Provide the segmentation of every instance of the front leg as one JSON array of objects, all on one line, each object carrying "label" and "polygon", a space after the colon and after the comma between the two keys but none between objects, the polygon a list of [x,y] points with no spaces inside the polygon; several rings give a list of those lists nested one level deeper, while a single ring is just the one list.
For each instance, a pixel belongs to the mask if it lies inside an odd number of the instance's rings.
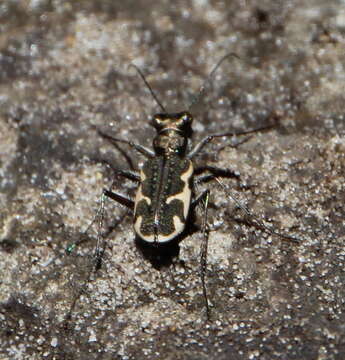
[{"label": "front leg", "polygon": [[188,153],[186,157],[189,159],[191,159],[200,153],[200,152],[204,147],[205,146],[215,138],[222,137],[227,137],[243,135],[254,133],[260,131],[266,130],[271,128],[275,126],[273,125],[267,125],[269,126],[265,126],[249,130],[238,132],[230,132],[215,134],[209,135],[203,138],[200,142],[196,144],[192,150]]},{"label": "front leg", "polygon": [[104,159],[100,159],[102,160],[95,160],[95,162],[103,164],[110,168],[113,172],[115,176],[119,176],[135,182],[138,183],[140,182],[140,176],[138,172],[131,170],[125,169],[127,170],[120,169],[115,167],[108,161]]},{"label": "front leg", "polygon": [[116,138],[104,133],[99,130],[97,130],[98,134],[109,141],[114,144],[119,142],[124,143],[135,149],[137,151],[143,155],[148,158],[153,158],[155,155],[155,153],[151,150],[141,145],[140,145],[128,140]]}]

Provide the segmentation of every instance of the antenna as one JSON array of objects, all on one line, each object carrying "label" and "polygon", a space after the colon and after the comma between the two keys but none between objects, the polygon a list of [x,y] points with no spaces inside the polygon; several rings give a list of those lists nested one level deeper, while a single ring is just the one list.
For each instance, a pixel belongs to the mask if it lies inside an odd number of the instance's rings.
[{"label": "antenna", "polygon": [[164,113],[166,113],[166,110],[162,104],[159,100],[151,87],[147,81],[144,75],[141,71],[135,64],[131,63],[129,67],[134,67],[137,72],[140,76],[144,82],[146,86],[149,90],[152,96],[156,102],[163,112]]},{"label": "antenna", "polygon": [[189,112],[193,106],[197,103],[204,94],[206,86],[211,80],[214,74],[223,62],[230,57],[234,57],[240,60],[240,58],[237,54],[233,53],[228,53],[219,60],[207,77],[204,81],[198,92],[193,98],[193,99],[190,104],[188,110],[189,108]]}]

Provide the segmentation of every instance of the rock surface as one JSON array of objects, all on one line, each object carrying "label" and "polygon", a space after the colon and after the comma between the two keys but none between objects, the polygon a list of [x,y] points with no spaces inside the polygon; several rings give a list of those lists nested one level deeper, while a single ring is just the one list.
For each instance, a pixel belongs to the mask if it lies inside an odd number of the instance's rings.
[{"label": "rock surface", "polygon": [[[344,214],[345,125],[344,121],[345,5],[340,1],[208,1],[174,2],[90,0],[80,1],[10,1],[0,3],[0,359],[344,359],[345,239]],[[173,265],[157,270],[143,258],[135,246],[130,214],[112,201],[106,201],[104,223],[107,244],[101,268],[90,272],[98,231],[98,219],[89,227],[100,206],[102,189],[111,187],[132,195],[135,185],[114,178],[111,170],[99,160],[105,160],[120,168],[138,167],[142,159],[122,145],[114,147],[97,134],[97,129],[150,147],[154,132],[149,123],[150,115],[160,111],[131,64],[139,66],[168,111],[184,111],[216,63],[228,52],[236,53],[241,59],[230,58],[219,68],[194,112],[194,141],[214,132],[249,129],[267,124],[277,124],[271,130],[255,134],[236,147],[232,147],[240,138],[214,141],[198,159],[196,163],[228,168],[241,173],[240,181],[224,179],[232,194],[268,226],[298,239],[298,244],[267,233],[254,224],[216,184],[210,183],[211,195],[207,283],[211,305],[211,319],[207,323],[199,276],[201,233],[193,230],[180,244],[180,253]],[[84,240],[69,256],[65,251],[69,244]]]}]

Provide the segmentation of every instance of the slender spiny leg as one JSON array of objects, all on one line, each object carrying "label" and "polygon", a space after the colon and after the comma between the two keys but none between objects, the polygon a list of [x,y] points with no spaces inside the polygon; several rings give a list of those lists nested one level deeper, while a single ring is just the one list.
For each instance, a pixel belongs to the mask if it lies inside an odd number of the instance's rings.
[{"label": "slender spiny leg", "polygon": [[192,150],[188,153],[186,157],[189,159],[191,159],[200,153],[200,152],[204,147],[205,146],[215,138],[222,137],[227,137],[243,135],[254,133],[259,131],[263,131],[269,129],[270,129],[275,125],[269,125],[267,126],[261,127],[249,130],[238,132],[228,132],[216,134],[209,135],[203,138],[200,142],[196,144]]},{"label": "slender spiny leg", "polygon": [[111,169],[114,171],[115,175],[126,178],[127,179],[138,183],[139,181],[140,183],[140,176],[137,172],[129,170],[124,170],[113,168]]},{"label": "slender spiny leg", "polygon": [[[105,197],[108,197],[126,207],[133,212],[134,206],[134,201],[128,197],[122,194],[103,189],[101,200],[101,205],[100,209],[101,209],[99,225],[99,229],[97,233],[97,243],[94,256],[94,260],[95,268],[97,269],[101,267],[101,263],[103,255],[105,251],[105,236],[102,235],[104,212]],[[111,188],[114,186],[112,184]]]},{"label": "slender spiny leg", "polygon": [[[110,198],[127,207],[128,209],[133,211],[134,207],[134,201],[131,199],[121,194],[112,192],[104,189],[101,198],[101,205],[93,219],[87,227],[83,234],[84,235],[86,234],[95,222],[97,218],[98,218],[102,219],[100,221],[103,225],[104,207],[104,196],[106,196]],[[69,255],[74,251],[76,247],[85,242],[89,240],[88,239],[82,238],[81,239],[73,243],[68,245],[66,249],[66,253]],[[103,229],[101,225],[99,225],[99,229]],[[97,245],[100,241],[98,236]]]},{"label": "slender spiny leg", "polygon": [[82,233],[82,237],[78,240],[72,243],[67,246],[66,251],[67,255],[71,255],[74,250],[80,245],[85,242],[87,242],[91,239],[83,237],[88,233],[88,232],[91,227],[92,227],[96,220],[102,213],[102,196],[101,199],[101,205],[97,210],[97,211],[92,220],[87,227]]},{"label": "slender spiny leg", "polygon": [[87,272],[87,275],[84,280],[82,284],[78,290],[77,293],[74,297],[72,303],[68,312],[64,319],[63,324],[64,327],[67,328],[72,317],[72,314],[74,310],[78,300],[79,300],[83,292],[85,292],[87,285],[91,279],[91,277],[94,271],[94,264],[92,261],[89,265],[89,268]]},{"label": "slender spiny leg", "polygon": [[220,147],[216,150],[216,157],[218,158],[219,153],[224,149],[228,147],[232,148],[236,148],[250,140],[252,138],[252,134],[251,136],[248,136],[241,140],[237,140],[235,143],[229,144],[225,144]]},{"label": "slender spiny leg", "polygon": [[128,168],[132,170],[135,170],[135,166],[131,157],[126,150],[121,147],[118,142],[112,142],[112,144],[114,147],[122,156],[126,161],[128,165]]},{"label": "slender spiny leg", "polygon": [[203,207],[204,209],[202,223],[202,232],[203,238],[200,251],[200,276],[202,285],[203,295],[205,303],[207,321],[210,317],[210,312],[206,282],[205,282],[207,267],[207,259],[208,245],[209,231],[207,221],[207,214],[209,199],[209,195],[210,191],[207,189],[202,192],[192,203],[192,207],[196,207],[200,202],[203,202]]},{"label": "slender spiny leg", "polygon": [[[97,217],[100,217],[99,224],[99,228],[97,234],[97,244],[91,261],[89,267],[86,277],[78,292],[74,298],[69,311],[64,321],[64,326],[68,326],[68,325],[77,302],[80,297],[85,290],[87,285],[91,279],[93,273],[100,269],[102,260],[105,250],[106,243],[105,242],[105,238],[102,234],[104,214],[104,209],[105,197],[107,196],[125,206],[130,210],[133,210],[134,206],[134,201],[127,197],[123,195],[104,189],[102,193],[101,200],[101,205],[97,213],[92,222],[88,227],[85,232],[91,227]],[[73,244],[73,248],[69,249],[69,253],[78,245],[83,241],[78,242]],[[110,188],[111,190],[114,185],[114,181]],[[126,215],[121,217],[121,221]],[[104,240],[102,244],[102,239]]]},{"label": "slender spiny leg", "polygon": [[[110,190],[103,189],[101,200],[101,205],[100,209],[101,211],[99,225],[99,229],[97,237],[97,243],[95,253],[95,262],[96,268],[101,267],[101,260],[103,256],[105,249],[105,240],[103,246],[101,246],[101,238],[105,238],[101,234],[103,227],[104,210],[105,196],[108,197],[126,207],[133,212],[134,206],[134,201],[128,197],[122,194],[117,193],[112,191],[113,185],[114,187],[115,179],[111,185]],[[140,175],[133,171],[117,169],[113,167],[109,163],[105,161],[105,162],[114,172],[116,176],[121,176],[133,181],[138,182],[140,181]]]},{"label": "slender spiny leg", "polygon": [[208,175],[204,175],[194,179],[194,185],[196,186],[200,186],[198,185],[204,184],[211,181],[215,179],[215,176],[212,174],[206,174]]},{"label": "slender spiny leg", "polygon": [[[79,289],[77,289],[77,292],[73,299],[72,303],[68,312],[64,320],[64,327],[68,327],[70,321],[74,310],[78,300],[79,300],[82,294],[87,292],[87,286],[88,284],[91,280],[92,276],[100,267],[100,263],[101,257],[99,258],[96,257],[96,253],[97,251],[96,250],[92,257],[92,261],[88,262],[87,269],[87,274],[82,282],[82,283]],[[123,214],[120,219],[118,223],[119,225],[124,218],[127,214]],[[108,270],[105,268],[106,271],[109,276]],[[102,255],[103,257],[103,252]],[[115,290],[114,293],[115,295]]]},{"label": "slender spiny leg", "polygon": [[[113,199],[114,200],[127,207],[128,209],[133,210],[134,206],[134,202],[126,196],[103,189],[101,200],[101,207],[97,211],[93,219],[86,229],[83,233],[83,235],[87,234],[87,233],[94,223],[98,217],[103,215],[102,202],[104,205],[104,199],[102,200],[104,195]],[[104,160],[99,160],[98,163],[101,162],[108,166],[114,172],[115,176],[119,176],[135,182],[140,182],[140,175],[136,172],[129,170],[125,170],[114,168],[108,161]],[[86,241],[88,241],[84,238],[83,238],[67,246],[66,251],[67,254],[71,254],[77,246]],[[110,188],[112,189],[115,181],[114,180]]]},{"label": "slender spiny leg", "polygon": [[[104,210],[105,198],[106,196],[125,206],[130,210],[134,210],[134,201],[125,195],[111,191],[114,186],[115,180],[111,184],[110,190],[103,189],[101,199],[99,228],[97,234],[97,243],[95,251],[94,260],[95,265],[96,269],[101,266],[101,262],[105,249],[105,240],[103,246],[101,246],[101,238],[105,238],[101,234],[103,228]],[[140,175],[133,171],[118,169],[114,168],[111,164],[106,161],[102,161],[111,168],[116,176],[124,177],[132,181],[139,182],[140,180]],[[98,211],[95,218],[99,215],[99,211]]]},{"label": "slender spiny leg", "polygon": [[[97,271],[101,266],[102,259],[105,251],[105,238],[102,234],[103,224],[104,214],[105,202],[105,198],[107,190],[103,189],[102,195],[101,198],[100,215],[99,219],[97,235],[97,241],[95,250],[93,260],[94,267]],[[111,190],[108,192],[112,194]],[[101,247],[101,245],[103,239],[103,243]],[[114,184],[112,184],[111,189],[113,185]]]},{"label": "slender spiny leg", "polygon": [[[105,240],[107,235],[102,235],[103,223],[104,216],[105,198],[108,197],[122,205],[126,207],[132,212],[134,208],[134,201],[125,195],[110,191],[110,190],[103,189],[101,200],[100,212],[99,221],[99,228],[97,232],[97,242],[95,251],[94,256],[94,260],[95,268],[97,269],[101,267],[102,258],[105,251],[106,246],[106,242]],[[114,186],[112,185],[110,189]]]},{"label": "slender spiny leg", "polygon": [[97,130],[98,134],[112,143],[117,143],[119,142],[124,143],[135,149],[137,151],[143,155],[148,158],[151,158],[155,156],[155,153],[151,150],[141,145],[140,145],[128,140],[116,138],[104,133],[99,130]]},{"label": "slender spiny leg", "polygon": [[[206,196],[206,192],[210,190],[206,190],[202,191],[195,199],[194,198],[191,204],[191,207],[193,211],[198,205],[199,205],[202,200],[204,200],[205,196]],[[195,185],[197,185],[196,183]]]},{"label": "slender spiny leg", "polygon": [[203,240],[201,248],[200,256],[201,266],[200,271],[203,291],[203,295],[205,300],[206,312],[207,319],[208,321],[210,317],[210,313],[209,304],[207,290],[205,279],[207,270],[207,262],[208,246],[209,234],[207,220],[207,215],[209,199],[209,190],[206,190],[205,194],[204,205],[204,213],[202,226]]},{"label": "slender spiny leg", "polygon": [[[100,268],[100,263],[101,259],[100,252],[100,228],[97,232],[97,244],[94,253],[92,257],[92,261],[88,265],[87,276],[85,277],[83,282],[73,299],[72,303],[68,312],[64,320],[64,327],[68,327],[69,321],[71,320],[72,314],[78,301],[85,290],[90,280],[93,273]],[[84,232],[84,235],[88,231],[95,221],[99,215],[100,217],[99,227],[101,228],[103,222],[104,200],[104,189],[101,198],[101,205],[92,221]],[[70,254],[77,246],[81,244],[85,240],[79,240],[68,247],[66,251]]]},{"label": "slender spiny leg", "polygon": [[130,210],[133,211],[134,207],[134,201],[128,197],[122,194],[121,194],[104,189],[103,191],[103,195],[108,197],[126,207]]},{"label": "slender spiny leg", "polygon": [[257,226],[268,233],[272,235],[275,235],[283,239],[292,241],[298,243],[300,243],[299,239],[296,238],[276,231],[272,228],[266,225],[259,219],[245,206],[237,199],[231,194],[227,186],[220,181],[219,178],[216,177],[214,178],[221,187],[229,199],[234,201],[239,208],[248,216],[254,220],[252,224]]},{"label": "slender spiny leg", "polygon": [[205,165],[207,166],[203,166],[196,168],[193,173],[197,176],[205,172],[209,172],[214,176],[212,177],[230,178],[234,178],[239,179],[240,177],[239,173],[234,171],[230,169],[226,169],[213,166],[211,166]]},{"label": "slender spiny leg", "polygon": [[[229,169],[224,169],[216,167],[206,165],[206,166],[199,167],[195,169],[195,173],[196,177],[194,179],[194,186],[197,187],[202,184],[208,183],[209,182],[213,180],[217,177],[226,178],[234,178],[238,180],[240,180],[240,175],[236,172],[233,171]],[[211,174],[201,175],[203,176],[197,176],[199,175],[207,171],[211,172]],[[194,201],[195,203],[198,199],[198,198]]]},{"label": "slender spiny leg", "polygon": [[[214,180],[215,180],[216,176],[213,174],[207,174],[202,176],[196,177],[194,179],[194,186],[196,189],[199,185],[204,184],[205,184]],[[221,222],[217,224],[218,225],[212,224],[213,225],[208,224],[208,228],[210,232],[216,230],[220,227],[221,227],[224,221]],[[199,197],[203,195],[203,193],[202,193],[192,202],[191,206],[194,207],[195,207],[195,203],[197,203],[199,199]],[[235,176],[236,178],[238,177],[236,176]]]},{"label": "slender spiny leg", "polygon": [[140,176],[138,172],[131,170],[126,169],[126,170],[116,168],[108,161],[104,159],[96,160],[97,159],[93,160],[97,163],[100,163],[105,165],[112,170],[113,174],[116,176],[123,177],[129,180],[136,182],[140,182]]}]

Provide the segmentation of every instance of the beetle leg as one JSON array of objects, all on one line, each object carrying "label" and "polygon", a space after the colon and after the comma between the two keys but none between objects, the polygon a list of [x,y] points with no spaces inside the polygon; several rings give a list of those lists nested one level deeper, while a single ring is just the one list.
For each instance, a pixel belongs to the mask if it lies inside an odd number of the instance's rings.
[{"label": "beetle leg", "polygon": [[[102,236],[101,233],[103,227],[104,209],[105,197],[108,197],[125,206],[130,210],[133,211],[134,207],[134,201],[125,195],[110,191],[110,190],[103,189],[101,200],[100,214],[99,229],[97,237],[97,243],[94,256],[95,262],[95,267],[98,268],[101,266],[101,262],[105,249],[105,239],[104,241],[105,236]],[[100,244],[103,242],[103,245]],[[97,217],[98,213],[96,216]]]},{"label": "beetle leg", "polygon": [[237,132],[229,132],[214,134],[209,135],[205,137],[195,145],[193,149],[188,153],[186,157],[189,159],[191,159],[200,153],[203,148],[215,138],[222,137],[227,137],[243,135],[254,133],[260,131],[266,130],[271,128],[275,126],[273,125],[269,125],[265,126],[249,130]]},{"label": "beetle leg", "polygon": [[[91,279],[93,273],[94,273],[101,267],[102,263],[103,256],[105,251],[105,236],[101,235],[101,230],[103,226],[103,219],[105,196],[107,196],[126,206],[130,209],[134,208],[134,202],[130,199],[125,196],[104,189],[102,193],[101,201],[101,205],[92,221],[84,232],[84,235],[94,223],[98,216],[100,217],[99,226],[99,230],[97,233],[97,244],[93,255],[92,256],[92,260],[89,265],[86,278],[84,280],[82,285],[74,298],[69,311],[64,320],[64,326],[68,326],[72,316],[75,307],[77,302],[82,294],[85,290],[87,285]],[[87,240],[82,239],[68,246],[66,252],[70,254],[76,247]],[[123,214],[120,219],[121,220],[116,224],[119,224],[127,214]]]},{"label": "beetle leg", "polygon": [[203,238],[200,251],[200,276],[202,285],[204,301],[205,301],[206,315],[208,321],[210,317],[210,312],[206,282],[205,280],[207,268],[207,258],[208,246],[209,230],[207,222],[207,213],[208,209],[210,189],[206,189],[200,194],[197,197],[192,203],[192,207],[196,208],[195,207],[203,201],[203,209],[202,230]]},{"label": "beetle leg", "polygon": [[98,160],[96,159],[92,161],[96,161],[94,162],[99,163],[106,165],[109,168],[111,169],[115,176],[119,176],[135,182],[140,182],[140,176],[138,172],[131,170],[127,169],[125,170],[114,167],[108,160],[102,159]]},{"label": "beetle leg", "polygon": [[257,217],[244,205],[235,197],[233,196],[226,185],[221,182],[219,178],[215,177],[216,182],[220,185],[225,194],[229,199],[234,201],[239,208],[250,218],[254,220],[251,223],[251,224],[272,235],[274,235],[286,240],[292,241],[296,243],[299,243],[299,239],[296,238],[292,236],[280,233],[270,226],[265,225],[261,220]]},{"label": "beetle leg", "polygon": [[109,141],[114,144],[119,142],[124,143],[135,149],[137,151],[143,155],[148,158],[153,158],[155,155],[155,153],[151,150],[141,145],[135,143],[131,141],[123,139],[113,137],[100,131],[101,130],[97,130],[98,134]]},{"label": "beetle leg", "polygon": [[114,200],[122,205],[126,206],[128,209],[133,211],[134,207],[134,201],[128,197],[122,194],[104,189],[103,191],[103,195],[108,197]]},{"label": "beetle leg", "polygon": [[235,178],[239,180],[240,178],[240,174],[230,169],[225,169],[217,167],[211,166],[206,166],[208,165],[200,167],[199,167],[195,169],[194,173],[196,176],[202,174],[202,173],[207,171],[211,173],[206,175],[200,176],[194,180],[195,184],[197,185],[208,182],[216,178],[216,177],[225,178]]}]

